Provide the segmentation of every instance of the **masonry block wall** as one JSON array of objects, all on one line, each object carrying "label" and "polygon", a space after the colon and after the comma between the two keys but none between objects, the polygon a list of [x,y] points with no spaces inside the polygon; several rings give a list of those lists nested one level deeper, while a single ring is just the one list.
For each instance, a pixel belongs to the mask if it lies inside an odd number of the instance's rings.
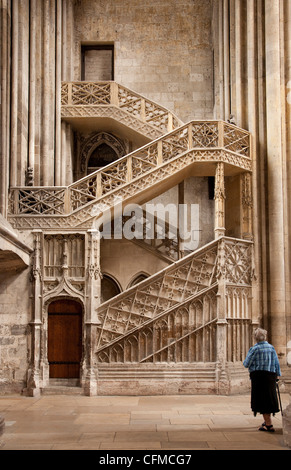
[{"label": "masonry block wall", "polygon": [[212,0],[185,0],[156,2],[152,0],[141,1],[137,0],[109,0],[105,2],[95,2],[91,0],[76,2],[74,13],[75,19],[74,80],[80,79],[80,44],[100,44],[105,43],[114,44],[115,62],[115,80],[157,102],[171,110],[185,122],[194,119],[211,119],[213,115],[213,65],[212,28]]}]

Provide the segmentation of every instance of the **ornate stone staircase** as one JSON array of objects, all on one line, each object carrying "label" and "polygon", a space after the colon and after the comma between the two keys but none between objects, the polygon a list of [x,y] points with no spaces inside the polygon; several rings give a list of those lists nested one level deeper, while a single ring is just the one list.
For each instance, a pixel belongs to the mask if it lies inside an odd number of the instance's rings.
[{"label": "ornate stone staircase", "polygon": [[241,172],[250,172],[252,168],[250,152],[250,134],[222,121],[200,122],[193,121],[157,139],[134,152],[74,183],[66,187],[31,187],[11,188],[10,195],[10,209],[9,220],[15,228],[24,229],[31,229],[35,228],[50,229],[72,228],[77,227],[89,228],[94,220],[106,211],[112,213],[117,202],[123,205],[133,202],[137,204],[142,204],[154,198],[192,174],[203,176],[215,176],[215,164],[220,163],[224,164],[225,175],[232,175]]},{"label": "ornate stone staircase", "polygon": [[[96,310],[101,324],[97,327],[95,351],[100,393],[123,393],[144,393],[147,387],[156,392],[165,385],[164,380],[167,376],[167,385],[177,393],[182,390],[196,392],[228,392],[238,387],[235,379],[236,373],[235,364],[239,365],[249,349],[252,324],[251,312],[252,280],[252,243],[224,237],[207,245],[102,305]],[[131,376],[134,384],[129,392],[125,385]],[[244,373],[240,365],[241,370],[240,380]],[[230,378],[233,374],[232,386]]]},{"label": "ornate stone staircase", "polygon": [[183,124],[180,119],[167,109],[143,96],[115,82],[63,82],[61,93],[61,111],[62,119],[73,125],[76,123],[79,127],[81,121],[85,121],[87,126],[90,121],[94,121],[95,127],[100,121],[103,128],[106,120],[116,121],[121,125],[150,140],[154,139],[181,126]]},{"label": "ornate stone staircase", "polygon": [[161,272],[154,275],[111,300],[102,305],[98,310],[98,317],[101,322],[102,326],[98,331],[97,347],[104,351],[104,345],[108,348],[111,343],[115,343],[116,338],[122,336],[161,315],[173,307],[183,303],[189,298],[201,291],[210,287],[216,282],[215,274],[217,259],[217,242],[214,246],[210,245],[168,267]]},{"label": "ornate stone staircase", "polygon": [[[87,314],[85,325],[89,332],[83,362],[83,383],[88,376],[98,382],[98,394],[163,393],[165,386],[167,393],[190,392],[228,392],[241,386],[243,373],[241,363],[249,347],[252,324],[251,306],[253,266],[252,242],[228,238],[223,236],[187,256],[100,306],[92,323],[91,314]],[[128,203],[142,204],[163,193],[190,175],[215,176],[220,183],[225,175],[250,174],[252,167],[250,133],[224,121],[192,121],[184,125],[170,112],[141,96],[113,82],[95,83],[78,82],[62,84],[62,118],[71,123],[78,123],[82,119],[93,119],[95,123],[107,119],[115,120],[134,131],[154,140],[115,162],[66,187],[11,187],[9,221],[16,229],[48,232],[89,231],[101,217],[107,216],[107,221],[112,221],[117,203],[123,208]],[[98,266],[88,264],[94,251],[93,242],[89,242],[90,252],[83,258],[82,275],[78,281],[78,298],[86,305],[92,288],[82,288],[88,278],[98,270]],[[35,291],[39,293],[47,281],[45,303],[56,292],[62,292],[57,277],[43,280],[40,275]],[[223,184],[216,188],[216,200],[224,200]],[[66,266],[65,283],[68,287],[71,281]],[[147,247],[155,251],[162,248],[155,245]],[[42,261],[39,253],[37,269]],[[218,219],[222,211],[217,207]],[[58,273],[63,268],[58,264]]]}]

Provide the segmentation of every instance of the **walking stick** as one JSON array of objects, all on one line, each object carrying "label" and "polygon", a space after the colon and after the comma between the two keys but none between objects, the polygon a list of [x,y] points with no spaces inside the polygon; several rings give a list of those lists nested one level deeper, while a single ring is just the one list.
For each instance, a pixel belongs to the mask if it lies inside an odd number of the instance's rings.
[{"label": "walking stick", "polygon": [[283,417],[283,413],[281,400],[279,387],[279,383],[277,382],[276,381],[277,391],[278,397],[279,399],[281,414]]}]

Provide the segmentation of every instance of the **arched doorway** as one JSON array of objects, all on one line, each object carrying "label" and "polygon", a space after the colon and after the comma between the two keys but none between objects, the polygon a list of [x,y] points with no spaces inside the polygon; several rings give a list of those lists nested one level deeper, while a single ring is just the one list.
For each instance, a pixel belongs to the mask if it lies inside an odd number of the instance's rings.
[{"label": "arched doorway", "polygon": [[65,299],[60,299],[51,302],[48,308],[48,351],[49,373],[49,378],[79,378],[80,374],[80,365],[82,357],[82,308],[81,304],[73,300]]}]

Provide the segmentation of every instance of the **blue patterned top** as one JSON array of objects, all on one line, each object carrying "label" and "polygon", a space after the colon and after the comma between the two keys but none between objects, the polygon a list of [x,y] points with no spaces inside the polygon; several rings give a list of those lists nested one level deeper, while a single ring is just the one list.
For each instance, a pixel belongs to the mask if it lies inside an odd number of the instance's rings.
[{"label": "blue patterned top", "polygon": [[248,368],[250,373],[251,372],[260,370],[272,372],[277,374],[277,376],[281,376],[281,372],[278,357],[274,347],[266,341],[256,343],[253,347],[250,348],[246,358],[243,363],[244,367]]}]

